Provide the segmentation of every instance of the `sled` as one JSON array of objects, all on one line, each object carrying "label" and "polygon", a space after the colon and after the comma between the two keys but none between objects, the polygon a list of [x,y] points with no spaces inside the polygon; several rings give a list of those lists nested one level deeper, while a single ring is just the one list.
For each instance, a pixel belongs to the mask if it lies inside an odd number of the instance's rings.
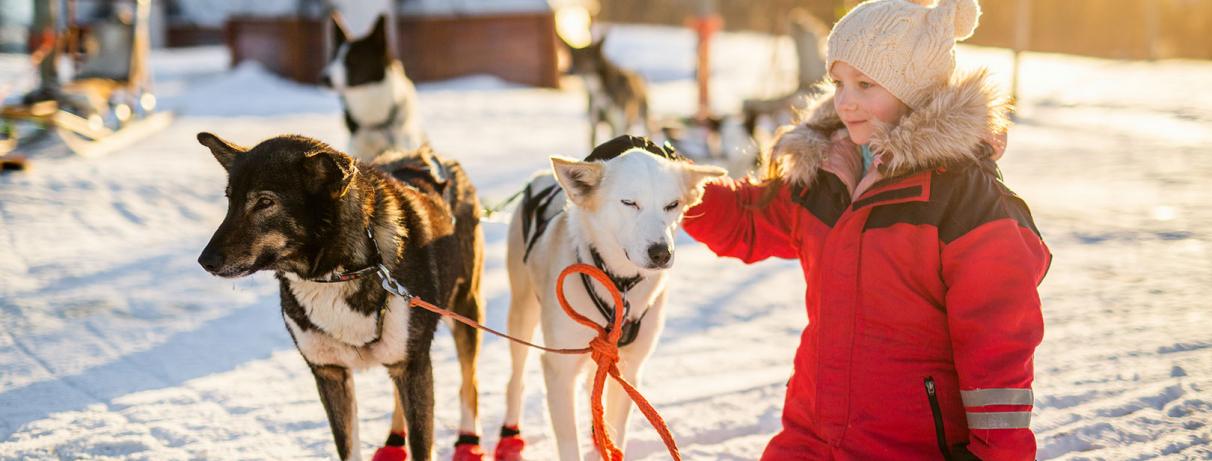
[{"label": "sled", "polygon": [[[66,29],[60,31],[51,0],[41,0],[35,4],[38,22],[30,34],[43,40],[31,57],[40,70],[40,86],[16,102],[0,107],[0,156],[23,149],[52,133],[74,154],[86,157],[98,156],[129,145],[167,126],[172,120],[171,114],[155,111],[156,100],[150,89],[148,21],[149,0],[125,2],[130,14],[123,14],[115,10],[111,17],[89,24],[89,37],[98,45],[88,53],[77,55],[74,49],[84,30],[70,22]],[[52,65],[61,51],[66,52],[76,63],[71,80],[60,86],[56,68]]]}]

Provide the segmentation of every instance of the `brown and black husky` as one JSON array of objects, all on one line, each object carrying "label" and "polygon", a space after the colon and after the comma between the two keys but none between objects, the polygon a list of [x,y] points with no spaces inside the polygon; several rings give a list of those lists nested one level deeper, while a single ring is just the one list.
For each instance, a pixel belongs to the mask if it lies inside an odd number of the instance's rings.
[{"label": "brown and black husky", "polygon": [[635,134],[650,135],[647,92],[645,79],[637,73],[620,67],[606,56],[603,51],[605,37],[583,48],[571,48],[571,73],[581,75],[584,79],[587,95],[590,130],[590,147],[597,147],[597,129],[604,122],[610,129],[609,139],[626,134]]},{"label": "brown and black husky", "polygon": [[[483,245],[477,196],[461,167],[451,161],[445,177],[437,180],[430,172],[406,168],[389,173],[391,165],[373,168],[316,140],[296,135],[274,137],[248,149],[205,132],[197,136],[228,172],[228,213],[198,260],[212,274],[233,279],[264,270],[273,270],[280,283],[281,309],[288,331],[314,375],[341,460],[360,459],[353,371],[373,366],[385,366],[399,394],[388,441],[375,458],[405,459],[405,439],[414,460],[431,460],[433,443],[434,393],[430,348],[439,317],[428,311],[410,309],[405,299],[391,295],[381,286],[380,266],[415,296],[476,320],[484,318],[478,287],[482,269]],[[475,366],[480,342],[478,331],[457,323],[453,328],[462,374],[461,396],[463,411],[455,459],[479,459]],[[433,157],[428,150],[411,156]]]}]

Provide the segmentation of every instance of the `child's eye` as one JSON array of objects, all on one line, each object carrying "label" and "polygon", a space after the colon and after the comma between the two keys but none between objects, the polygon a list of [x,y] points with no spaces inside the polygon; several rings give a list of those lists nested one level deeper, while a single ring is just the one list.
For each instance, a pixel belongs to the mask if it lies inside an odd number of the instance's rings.
[{"label": "child's eye", "polygon": [[873,85],[872,83],[864,81],[860,82],[859,83],[859,87],[862,89],[868,89],[872,87]]},{"label": "child's eye", "polygon": [[831,79],[830,82],[834,87],[839,89],[842,88],[843,84],[840,80]]}]

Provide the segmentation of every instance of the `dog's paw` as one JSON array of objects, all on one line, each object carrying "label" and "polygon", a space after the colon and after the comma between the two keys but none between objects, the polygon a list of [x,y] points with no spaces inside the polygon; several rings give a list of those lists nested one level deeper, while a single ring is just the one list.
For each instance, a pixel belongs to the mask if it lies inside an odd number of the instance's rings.
[{"label": "dog's paw", "polygon": [[494,456],[494,461],[523,461],[522,453],[525,447],[525,441],[518,435],[501,437],[495,449]]},{"label": "dog's paw", "polygon": [[406,450],[403,446],[392,446],[388,445],[379,448],[375,453],[371,461],[406,461],[408,457]]},{"label": "dog's paw", "polygon": [[482,448],[477,444],[461,444],[456,446],[452,459],[452,461],[483,461],[485,453]]}]

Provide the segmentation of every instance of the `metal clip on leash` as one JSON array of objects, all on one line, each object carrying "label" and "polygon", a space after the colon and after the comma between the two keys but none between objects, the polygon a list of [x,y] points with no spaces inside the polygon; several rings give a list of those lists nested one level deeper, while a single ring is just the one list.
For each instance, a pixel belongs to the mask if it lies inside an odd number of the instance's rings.
[{"label": "metal clip on leash", "polygon": [[406,288],[391,275],[388,269],[384,264],[380,263],[377,267],[377,273],[381,280],[381,284],[384,289],[390,293],[394,294],[401,297],[407,302],[411,302],[413,297]]}]

